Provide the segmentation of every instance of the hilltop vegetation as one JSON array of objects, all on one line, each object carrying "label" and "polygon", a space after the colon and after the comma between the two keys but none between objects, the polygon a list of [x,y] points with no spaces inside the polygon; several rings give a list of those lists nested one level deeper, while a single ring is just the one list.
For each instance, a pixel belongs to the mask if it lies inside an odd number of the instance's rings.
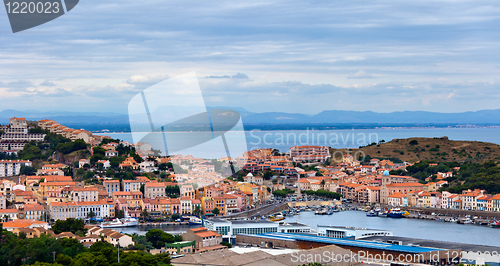
[{"label": "hilltop vegetation", "polygon": [[[450,182],[441,189],[454,193],[459,193],[463,190],[472,189],[483,189],[490,193],[500,193],[500,169],[498,163],[500,160],[500,145],[489,143],[474,141],[453,141],[445,137],[439,138],[420,138],[398,139],[385,143],[383,141],[355,149],[350,150],[344,149],[333,154],[366,154],[364,158],[356,156],[366,164],[373,158],[390,160],[395,163],[409,162],[414,164],[403,170],[391,171],[390,173],[396,175],[405,175],[414,177],[419,179],[421,183],[435,182],[437,177],[438,172],[445,173],[451,171],[454,175],[443,180]],[[337,164],[343,158],[334,158],[331,163],[333,165]],[[460,167],[459,171],[454,170],[455,167]]]},{"label": "hilltop vegetation", "polygon": [[497,163],[491,161],[483,164],[475,163],[466,163],[461,166],[460,170],[457,174],[452,177],[445,179],[450,182],[450,186],[446,190],[454,193],[458,193],[463,190],[470,189],[481,189],[485,190],[489,193],[494,193],[492,194],[500,193],[500,169]]},{"label": "hilltop vegetation", "polygon": [[[62,238],[58,239],[44,234],[40,237],[31,238],[27,238],[25,233],[21,233],[19,237],[8,231],[3,229],[0,224],[0,232],[2,236],[0,243],[0,265],[11,266],[23,265],[56,266],[70,265],[74,266],[85,265],[113,265],[120,266],[137,265],[141,266],[158,265],[170,265],[170,258],[168,254],[164,253],[153,255],[144,252],[146,245],[150,247],[153,239],[141,236],[132,236],[135,238],[139,238],[146,244],[139,244],[135,246],[129,246],[130,251],[126,252],[120,251],[120,263],[118,263],[118,251],[116,247],[109,243],[99,241],[87,248],[75,238]],[[163,233],[168,235],[169,239],[176,240],[170,235]],[[160,237],[165,237],[160,234]]]},{"label": "hilltop vegetation", "polygon": [[[490,143],[474,141],[456,141],[450,140],[445,136],[440,138],[421,138],[395,139],[386,143],[373,143],[367,146],[362,147],[358,150],[349,151],[344,149],[340,151],[344,154],[347,152],[353,154],[358,151],[358,155],[362,153],[366,155],[365,162],[372,158],[389,159],[396,163],[401,161],[414,162],[425,160],[435,162],[471,162],[484,163],[490,161],[496,161],[500,160],[500,145]],[[332,160],[332,164],[335,164],[335,160]],[[338,161],[341,158],[334,158]],[[340,154],[338,151],[336,154]]]}]

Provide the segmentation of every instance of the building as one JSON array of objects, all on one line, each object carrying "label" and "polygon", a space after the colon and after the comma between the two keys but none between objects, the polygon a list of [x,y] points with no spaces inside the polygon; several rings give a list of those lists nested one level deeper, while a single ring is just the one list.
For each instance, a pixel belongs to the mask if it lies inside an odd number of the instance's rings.
[{"label": "building", "polygon": [[290,156],[293,162],[302,163],[324,163],[327,159],[331,157],[329,147],[323,146],[294,146],[290,148]]},{"label": "building", "polygon": [[98,198],[99,190],[95,187],[75,187],[69,189],[71,193],[71,201],[75,202],[94,201],[98,201],[99,197]]},{"label": "building", "polygon": [[34,204],[24,204],[24,209],[23,207],[25,219],[36,220],[45,220],[45,210],[43,206],[42,205]]},{"label": "building", "polygon": [[0,177],[16,176],[20,174],[21,167],[24,166],[30,167],[32,166],[32,162],[28,160],[0,160]]},{"label": "building", "polygon": [[261,234],[269,232],[278,232],[279,228],[279,224],[271,221],[263,220],[230,221],[223,219],[205,219],[203,225],[206,228],[211,231],[215,231],[219,233],[225,241],[230,243],[234,243],[234,239],[237,234]]},{"label": "building", "polygon": [[220,244],[222,241],[222,236],[216,232],[207,230],[207,228],[203,227],[198,227],[200,228],[189,229],[186,233],[182,235],[182,239],[186,241],[191,241],[195,242],[195,247],[196,251],[203,251],[208,249],[218,248],[224,248]]},{"label": "building", "polygon": [[166,243],[165,244],[165,248],[167,253],[171,255],[174,254],[187,254],[194,253],[195,249],[195,241],[180,241],[182,242]]},{"label": "building", "polygon": [[295,222],[279,222],[279,232],[286,233],[311,233],[311,227],[308,225],[303,224]]},{"label": "building", "polygon": [[50,217],[55,220],[64,220],[68,218],[82,219],[86,219],[90,217],[89,213],[93,213],[96,219],[103,219],[109,217],[114,217],[115,203],[110,199],[105,200],[83,202],[53,202],[49,204]]},{"label": "building", "polygon": [[360,228],[350,227],[334,226],[330,226],[318,225],[318,229],[317,236],[323,236],[335,238],[343,238],[362,239],[367,237],[376,236],[391,236],[394,234],[390,231],[374,229]]},{"label": "building", "polygon": [[139,192],[140,191],[141,183],[143,183],[139,180],[123,180],[123,191]]},{"label": "building", "polygon": [[46,222],[34,220],[24,219],[16,219],[18,220],[14,220],[2,223],[3,229],[5,229],[9,231],[12,231],[17,228],[28,228],[32,229],[37,228],[42,228],[46,230],[48,230],[49,226],[50,225]]},{"label": "building", "polygon": [[389,204],[389,196],[398,193],[407,194],[407,192],[424,190],[424,185],[420,183],[416,182],[406,182],[408,181],[412,181],[412,179],[403,179],[406,181],[399,183],[393,182],[394,178],[390,175],[388,170],[385,170],[382,177],[382,180],[380,196],[381,203],[385,204]]},{"label": "building", "polygon": [[[379,263],[383,259],[373,260],[377,257],[382,258],[383,253],[385,257],[399,258],[405,258],[405,264],[414,263],[431,264],[435,261],[441,265],[452,264],[454,258],[446,255],[451,253],[460,255],[461,249],[444,249],[418,246],[402,245],[361,240],[345,239],[333,238],[329,237],[300,234],[278,233],[268,233],[257,235],[237,235],[236,242],[241,245],[248,244],[273,248],[278,248],[311,249],[333,245],[351,251],[351,253],[361,257],[360,259],[368,263],[375,262]],[[333,261],[329,261],[323,264],[329,265]],[[367,254],[371,255],[372,261],[368,258]],[[358,264],[348,264],[352,266]],[[314,262],[314,260],[305,262]],[[353,263],[351,260],[347,262]]]},{"label": "building", "polygon": [[166,187],[165,183],[151,182],[147,182],[144,187],[145,197],[146,198],[166,197],[166,193],[165,189]]},{"label": "building", "polygon": [[104,180],[103,183],[103,185],[107,192],[109,197],[112,197],[113,193],[119,191],[120,191],[120,181],[118,180]]},{"label": "building", "polygon": [[[228,250],[226,249],[203,253],[192,254],[188,254],[176,258],[172,258],[172,264],[182,266],[207,265],[220,266],[225,265],[241,266],[245,265],[252,266],[268,265],[277,266],[290,266],[307,265],[312,260],[307,258],[324,258],[316,261],[322,265],[343,266],[357,265],[351,262],[356,260],[355,256],[351,258],[352,253],[350,251],[331,245],[307,250],[293,250],[287,249],[283,250],[273,249],[260,249],[253,247],[249,247],[245,248]],[[337,254],[344,259],[337,261],[327,257],[323,254]],[[303,261],[298,258],[305,258]]]}]

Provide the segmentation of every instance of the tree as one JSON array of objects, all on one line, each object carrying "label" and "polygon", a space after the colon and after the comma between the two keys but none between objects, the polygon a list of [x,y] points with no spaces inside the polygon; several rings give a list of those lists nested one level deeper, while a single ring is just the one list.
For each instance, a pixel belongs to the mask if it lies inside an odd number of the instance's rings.
[{"label": "tree", "polygon": [[212,211],[213,214],[215,215],[219,215],[220,211],[216,206]]},{"label": "tree", "polygon": [[27,176],[35,175],[35,169],[34,167],[22,165],[20,168],[20,174],[18,175],[29,175]]},{"label": "tree", "polygon": [[167,163],[162,163],[158,164],[159,171],[160,170],[164,171],[168,169],[168,167]]},{"label": "tree", "polygon": [[411,140],[409,143],[409,144],[415,146],[413,145],[418,145],[418,141],[416,140]]},{"label": "tree", "polygon": [[180,196],[180,187],[177,185],[173,186],[166,186],[165,189],[166,194],[170,197],[176,197]]},{"label": "tree", "polygon": [[232,248],[232,244],[231,244],[227,242],[223,241],[219,244],[229,247],[227,248]]},{"label": "tree", "polygon": [[282,190],[275,190],[273,193],[274,196],[281,197],[286,197],[290,194],[296,193],[295,192],[295,191],[291,189],[286,188]]},{"label": "tree", "polygon": [[202,210],[200,206],[198,204],[193,211],[193,214],[197,216],[201,216],[202,214]]},{"label": "tree", "polygon": [[147,241],[151,242],[155,248],[163,248],[165,243],[173,243],[175,240],[174,236],[163,231],[159,229],[154,229],[150,230],[145,234]]},{"label": "tree", "polygon": [[116,218],[120,218],[118,219],[124,218],[125,214],[124,216],[124,211],[122,210],[118,210],[120,211],[116,212]]},{"label": "tree", "polygon": [[263,177],[263,179],[267,180],[271,179],[272,175],[273,177],[273,172],[269,171],[265,171],[267,172],[264,172]]},{"label": "tree", "polygon": [[174,235],[174,242],[179,242],[183,241],[182,235]]},{"label": "tree", "polygon": [[23,150],[19,151],[18,154],[19,158],[25,160],[30,160],[43,159],[47,157],[47,156],[43,155],[41,150],[34,142],[30,142],[24,146]]},{"label": "tree", "polygon": [[75,234],[80,233],[85,233],[87,229],[84,228],[85,224],[83,220],[81,219],[67,218],[69,219],[63,220],[57,220],[52,227],[52,229],[55,234],[59,234],[63,232],[71,232]]},{"label": "tree", "polygon": [[91,219],[89,220],[95,220],[93,219],[97,216],[96,215],[91,209],[91,211],[87,213],[87,218]]},{"label": "tree", "polygon": [[148,217],[149,219],[150,214],[149,213],[145,208],[142,213],[141,211],[141,214],[140,214],[143,219],[144,223]]}]

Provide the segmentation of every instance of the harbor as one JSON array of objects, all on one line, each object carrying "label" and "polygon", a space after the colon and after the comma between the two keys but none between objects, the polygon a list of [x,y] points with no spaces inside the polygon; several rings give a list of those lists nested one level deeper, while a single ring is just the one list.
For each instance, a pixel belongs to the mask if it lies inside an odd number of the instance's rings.
[{"label": "harbor", "polygon": [[313,231],[318,231],[318,225],[329,225],[364,228],[373,228],[383,230],[391,230],[396,236],[460,243],[483,245],[500,246],[498,239],[500,236],[500,230],[486,226],[480,226],[472,224],[465,224],[442,222],[432,219],[410,215],[409,218],[394,219],[383,217],[368,217],[364,211],[350,210],[343,211],[329,215],[316,215],[314,211],[305,210],[296,215],[290,216],[285,216],[284,222],[296,222],[310,225]]}]

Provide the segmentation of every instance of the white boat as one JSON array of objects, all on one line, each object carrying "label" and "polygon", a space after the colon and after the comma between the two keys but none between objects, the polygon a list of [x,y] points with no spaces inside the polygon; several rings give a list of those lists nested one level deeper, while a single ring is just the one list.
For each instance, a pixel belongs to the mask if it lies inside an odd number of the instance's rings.
[{"label": "white boat", "polygon": [[104,222],[100,224],[100,227],[102,228],[106,228],[125,227],[130,227],[138,225],[138,221],[139,222],[136,218],[127,218],[119,219],[117,218],[112,221]]},{"label": "white boat", "polygon": [[190,217],[189,222],[190,225],[202,225],[202,223],[203,223],[201,219],[196,217]]}]

